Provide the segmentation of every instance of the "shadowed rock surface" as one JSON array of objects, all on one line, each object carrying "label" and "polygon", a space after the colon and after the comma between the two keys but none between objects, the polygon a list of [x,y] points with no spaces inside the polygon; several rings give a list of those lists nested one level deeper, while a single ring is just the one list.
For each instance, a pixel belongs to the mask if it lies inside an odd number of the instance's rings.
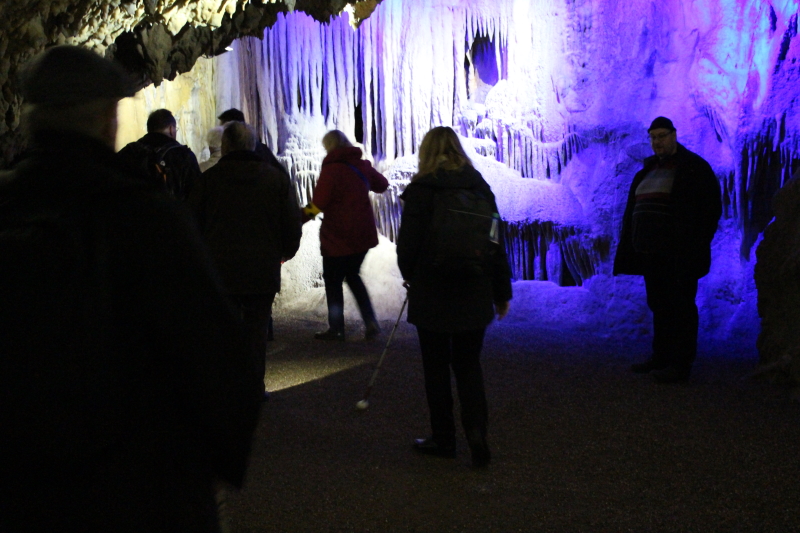
[{"label": "shadowed rock surface", "polygon": [[800,266],[800,235],[799,231],[800,213],[797,208],[800,203],[800,179],[796,176],[777,192],[774,201],[775,219],[765,230],[763,240],[757,249],[757,262],[755,266],[755,280],[758,291],[758,308],[761,319],[761,330],[758,341],[763,372],[773,375],[794,385],[800,384],[800,329],[796,326],[800,320],[800,310],[797,305],[800,283],[797,273]]},{"label": "shadowed rock surface", "polygon": [[[796,528],[800,515],[797,499],[800,459],[795,450],[800,434],[800,407],[785,388],[747,377],[757,363],[756,349],[736,342],[713,343],[702,338],[695,371],[688,385],[656,386],[649,377],[629,373],[629,364],[648,354],[648,341],[605,340],[599,334],[513,328],[497,322],[490,327],[484,350],[484,369],[490,408],[490,441],[494,461],[486,471],[471,471],[466,443],[459,432],[459,456],[454,460],[417,456],[411,449],[411,439],[429,434],[427,415],[415,329],[401,322],[366,411],[355,410],[393,324],[385,323],[382,338],[370,344],[361,340],[362,331],[351,323],[346,344],[314,342],[312,333],[324,327],[320,322],[282,317],[275,320],[276,341],[270,344],[267,383],[276,390],[262,412],[246,488],[228,501],[230,532],[343,531],[365,532],[524,531],[788,531]],[[316,380],[301,383],[297,373],[304,369]]]}]

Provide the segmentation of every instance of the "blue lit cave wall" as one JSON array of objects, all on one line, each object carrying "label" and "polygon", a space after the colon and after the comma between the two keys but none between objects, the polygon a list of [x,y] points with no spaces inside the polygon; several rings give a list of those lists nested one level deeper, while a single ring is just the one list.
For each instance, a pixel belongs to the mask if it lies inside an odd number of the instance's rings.
[{"label": "blue lit cave wall", "polygon": [[282,14],[261,39],[247,38],[234,42],[233,51],[216,58],[217,109],[239,106],[290,170],[302,201],[308,200],[322,160],[321,135],[336,127],[363,145],[365,153],[393,182],[389,193],[373,198],[381,233],[393,240],[401,210],[397,197],[416,168],[416,151],[424,134],[433,126],[449,125],[462,135],[476,166],[494,189],[505,225],[507,247],[516,279],[545,281],[591,290],[607,300],[643,298],[640,286],[628,285],[609,275],[629,182],[650,152],[645,130],[655,116],[670,116],[677,128],[679,141],[711,162],[723,190],[724,216],[715,240],[712,273],[702,280],[698,299],[706,328],[724,337],[757,330],[754,250],[773,214],[772,199],[798,166],[798,2],[637,0],[626,2],[601,1],[385,0],[356,31],[343,16],[324,25],[301,13]]}]

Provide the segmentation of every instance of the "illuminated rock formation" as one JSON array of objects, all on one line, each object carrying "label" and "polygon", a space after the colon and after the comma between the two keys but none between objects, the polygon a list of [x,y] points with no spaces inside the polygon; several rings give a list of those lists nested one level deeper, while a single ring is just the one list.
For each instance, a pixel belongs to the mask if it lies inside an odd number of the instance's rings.
[{"label": "illuminated rock formation", "polygon": [[[363,146],[366,154],[393,180],[389,193],[373,200],[382,234],[395,238],[401,208],[397,197],[415,170],[417,145],[431,126],[450,125],[461,135],[475,163],[493,185],[504,220],[508,247],[517,279],[548,280],[593,291],[605,316],[618,316],[627,303],[644,297],[633,281],[609,278],[627,187],[650,150],[644,130],[654,117],[665,114],[676,123],[679,141],[709,161],[721,183],[725,213],[715,242],[712,272],[700,282],[701,324],[710,335],[731,336],[756,329],[753,246],[773,215],[771,199],[800,164],[800,46],[797,39],[798,3],[751,0],[632,0],[626,3],[607,0],[395,0],[348,2],[343,0],[136,2],[69,0],[14,1],[0,5],[0,112],[0,148],[6,158],[15,150],[19,104],[13,83],[19,64],[46,45],[67,41],[92,47],[120,60],[145,84],[169,80],[192,67],[200,56],[219,54],[229,45],[234,51],[201,61],[200,67],[174,86],[183,99],[171,100],[165,89],[149,89],[123,113],[139,124],[148,109],[166,105],[176,111],[185,141],[200,155],[203,135],[219,110],[238,106],[292,173],[301,201],[308,201],[323,154],[319,140],[326,129],[339,128]],[[779,250],[800,242],[792,233],[798,225],[780,222],[769,232],[786,235],[759,254],[760,287],[773,286],[788,303],[800,297],[791,284],[780,285],[783,258]],[[766,320],[761,343],[766,364],[785,356],[793,341],[775,328],[781,320]],[[766,307],[784,305],[765,295],[761,315],[772,316]]]},{"label": "illuminated rock formation", "polygon": [[19,148],[18,121],[21,101],[16,91],[16,80],[19,67],[46,47],[57,44],[75,44],[90,48],[118,60],[139,78],[141,86],[173,79],[177,74],[190,71],[199,57],[220,54],[234,39],[248,35],[260,35],[264,28],[274,23],[278,14],[296,9],[306,12],[320,21],[325,21],[347,9],[354,26],[370,14],[381,0],[191,0],[184,2],[160,0],[4,0],[0,5],[0,114],[0,156],[7,162]]},{"label": "illuminated rock formation", "polygon": [[769,199],[790,173],[798,158],[796,90],[791,81],[797,75],[796,6],[773,7],[757,2],[707,2],[703,7],[683,2],[634,2],[624,9],[611,2],[519,2],[455,1],[440,3],[388,0],[355,33],[341,19],[324,26],[299,12],[280,18],[261,40],[237,41],[234,53],[219,57],[218,101],[222,107],[239,106],[256,119],[262,136],[286,156],[307,190],[316,170],[313,151],[300,147],[336,126],[359,140],[382,167],[414,153],[424,133],[433,125],[450,125],[472,140],[476,152],[502,163],[520,175],[567,188],[583,209],[582,227],[566,227],[553,220],[522,216],[510,226],[514,235],[529,234],[527,241],[516,245],[527,258],[519,267],[523,278],[550,279],[539,249],[571,248],[560,255],[576,283],[598,271],[607,271],[607,261],[618,227],[621,196],[644,157],[650,154],[644,129],[656,115],[669,115],[679,128],[679,140],[709,160],[723,184],[727,216],[738,221],[743,258],[769,219]]}]

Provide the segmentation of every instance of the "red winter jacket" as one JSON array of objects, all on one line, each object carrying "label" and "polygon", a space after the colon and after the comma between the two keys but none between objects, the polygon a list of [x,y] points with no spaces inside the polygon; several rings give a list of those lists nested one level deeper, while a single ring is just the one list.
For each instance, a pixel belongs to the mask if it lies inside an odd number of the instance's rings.
[{"label": "red winter jacket", "polygon": [[[378,239],[374,216],[369,196],[369,190],[380,194],[388,188],[388,182],[385,177],[374,169],[368,161],[362,159],[362,150],[356,147],[343,147],[332,150],[323,160],[320,175],[314,190],[312,202],[324,213],[320,231],[321,251],[322,256],[329,257],[345,256],[364,252],[377,245]],[[361,174],[355,171],[353,167],[357,168]]]}]

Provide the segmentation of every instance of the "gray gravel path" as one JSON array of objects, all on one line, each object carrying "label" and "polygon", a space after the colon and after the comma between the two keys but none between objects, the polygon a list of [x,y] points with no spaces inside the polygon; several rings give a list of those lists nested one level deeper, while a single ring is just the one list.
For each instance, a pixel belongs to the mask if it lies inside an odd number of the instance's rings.
[{"label": "gray gravel path", "polygon": [[313,340],[313,332],[324,327],[317,321],[275,317],[275,341],[269,346],[268,386],[276,390],[263,410],[245,489],[228,501],[231,532],[433,532],[800,531],[800,406],[782,386],[746,377],[755,367],[757,356],[750,342],[703,342],[691,381],[683,385],[655,385],[649,377],[629,373],[628,366],[648,353],[647,339],[620,342],[581,332],[523,331],[497,323],[490,328],[484,350],[484,367],[490,410],[490,442],[494,461],[486,471],[472,471],[462,434],[457,460],[419,456],[410,449],[412,438],[428,436],[427,414],[414,327],[401,322],[366,412],[355,409],[388,336],[389,322],[378,342],[366,343],[354,327],[346,344],[332,344]]}]

